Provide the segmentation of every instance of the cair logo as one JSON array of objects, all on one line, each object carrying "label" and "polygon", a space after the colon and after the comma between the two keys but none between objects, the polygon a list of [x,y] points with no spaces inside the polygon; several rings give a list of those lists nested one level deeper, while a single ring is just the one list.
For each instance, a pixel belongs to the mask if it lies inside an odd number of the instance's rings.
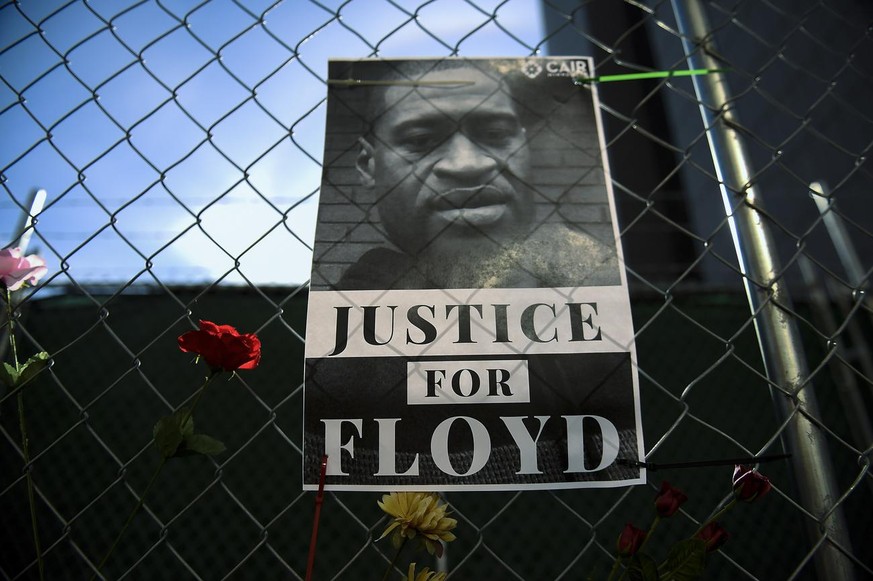
[{"label": "cair logo", "polygon": [[522,68],[522,72],[531,79],[535,78],[542,72],[543,68],[538,61],[526,61]]},{"label": "cair logo", "polygon": [[587,60],[551,59],[543,61],[531,60],[525,61],[522,67],[522,71],[528,78],[533,79],[537,77],[545,70],[548,77],[583,77],[588,78],[591,76]]},{"label": "cair logo", "polygon": [[551,60],[546,63],[546,71],[549,77],[581,77],[590,78],[590,73],[587,60]]}]

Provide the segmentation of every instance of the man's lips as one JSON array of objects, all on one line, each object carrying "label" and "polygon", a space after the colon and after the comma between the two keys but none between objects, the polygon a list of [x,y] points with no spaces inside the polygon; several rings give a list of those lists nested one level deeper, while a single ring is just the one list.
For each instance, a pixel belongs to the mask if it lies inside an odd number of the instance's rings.
[{"label": "man's lips", "polygon": [[444,221],[454,223],[460,221],[472,226],[488,226],[501,220],[508,210],[509,196],[494,186],[485,185],[483,186],[450,189],[435,196],[428,202],[428,208],[434,216]]},{"label": "man's lips", "polygon": [[504,204],[508,201],[506,194],[496,187],[489,185],[483,185],[474,187],[454,188],[441,192],[433,196],[429,202],[429,206],[437,211],[476,208],[493,205]]}]

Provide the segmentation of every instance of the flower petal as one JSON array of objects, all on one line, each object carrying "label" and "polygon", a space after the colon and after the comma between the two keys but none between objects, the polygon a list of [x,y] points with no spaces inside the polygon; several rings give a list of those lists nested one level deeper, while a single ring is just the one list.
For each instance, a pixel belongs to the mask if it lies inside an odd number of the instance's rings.
[{"label": "flower petal", "polygon": [[261,342],[255,334],[249,334],[241,335],[234,327],[227,325],[218,325],[210,321],[201,320],[199,330],[187,332],[178,337],[179,348],[185,352],[191,352],[199,354],[213,370],[234,371],[241,369],[253,369],[259,364],[261,353]]}]

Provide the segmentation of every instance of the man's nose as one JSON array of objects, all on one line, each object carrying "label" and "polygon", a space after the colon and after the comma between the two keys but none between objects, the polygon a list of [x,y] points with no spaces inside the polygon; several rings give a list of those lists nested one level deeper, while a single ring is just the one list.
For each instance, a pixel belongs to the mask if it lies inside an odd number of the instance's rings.
[{"label": "man's nose", "polygon": [[460,182],[490,178],[499,168],[499,162],[494,156],[461,132],[457,132],[444,144],[441,158],[433,167],[433,173],[440,179],[454,180]]}]

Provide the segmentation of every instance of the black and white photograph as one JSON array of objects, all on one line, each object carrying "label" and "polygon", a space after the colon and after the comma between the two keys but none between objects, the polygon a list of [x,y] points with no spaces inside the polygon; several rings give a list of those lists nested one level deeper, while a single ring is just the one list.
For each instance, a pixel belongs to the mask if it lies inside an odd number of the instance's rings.
[{"label": "black and white photograph", "polygon": [[316,235],[312,290],[472,288],[530,288],[619,285],[621,281],[590,89],[574,85],[572,75],[585,75],[581,67],[550,74],[544,61],[529,59],[444,59],[399,61],[331,61],[324,179]]},{"label": "black and white photograph", "polygon": [[644,481],[644,471],[637,466],[643,448],[629,304],[593,86],[581,80],[593,74],[590,58],[481,59],[339,60],[330,62],[324,171],[316,231],[307,327],[304,421],[304,488],[317,485],[322,457],[327,455],[326,487],[338,490],[434,490],[620,486]]}]

